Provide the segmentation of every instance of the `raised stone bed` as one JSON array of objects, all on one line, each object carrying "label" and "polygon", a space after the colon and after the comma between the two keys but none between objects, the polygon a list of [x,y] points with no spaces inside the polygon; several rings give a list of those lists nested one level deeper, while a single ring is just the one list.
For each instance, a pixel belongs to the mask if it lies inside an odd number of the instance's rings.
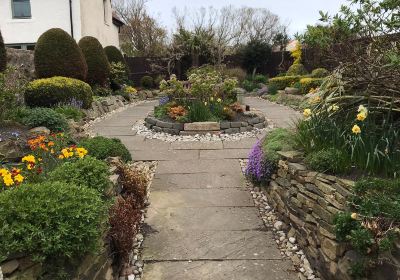
[{"label": "raised stone bed", "polygon": [[156,119],[153,114],[149,114],[145,119],[145,126],[150,129],[156,132],[163,132],[175,135],[179,135],[212,134],[233,134],[246,132],[267,127],[267,122],[264,115],[258,112],[248,112],[244,113],[246,120],[238,121],[205,122],[185,123],[186,124],[163,120]]},{"label": "raised stone bed", "polygon": [[[281,152],[284,159],[280,161],[276,174],[272,176],[270,184],[266,189],[270,205],[273,206],[280,219],[290,226],[290,232],[293,232],[299,244],[303,249],[314,269],[320,273],[321,278],[325,279],[350,280],[349,270],[352,263],[359,259],[357,253],[343,243],[339,242],[336,238],[333,220],[337,213],[347,210],[347,199],[352,193],[353,181],[308,170],[301,162],[296,152]],[[389,263],[398,263],[400,260],[392,256],[400,256],[400,251],[396,248],[396,253],[392,254],[391,258],[373,271],[370,279],[399,279],[400,270]]]}]

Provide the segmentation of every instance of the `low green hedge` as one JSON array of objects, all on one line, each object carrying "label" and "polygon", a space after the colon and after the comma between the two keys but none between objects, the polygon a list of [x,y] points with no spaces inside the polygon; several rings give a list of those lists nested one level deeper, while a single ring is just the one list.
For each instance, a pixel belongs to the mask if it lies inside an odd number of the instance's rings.
[{"label": "low green hedge", "polygon": [[143,76],[140,81],[141,86],[146,89],[148,89],[153,88],[154,84],[154,79],[150,76]]},{"label": "low green hedge", "polygon": [[107,207],[97,191],[86,187],[60,182],[48,182],[39,184],[22,185],[12,190],[0,192],[0,207],[1,211],[0,220],[0,262],[12,255],[19,254],[25,254],[42,261],[50,261],[54,258],[64,258],[68,259],[83,256],[89,252],[95,251],[107,216]]},{"label": "low green hedge", "polygon": [[286,88],[287,87],[291,87],[296,83],[300,81],[301,77],[302,76],[284,76],[280,77],[277,77],[269,79],[268,84],[278,89],[278,90],[282,90]]},{"label": "low green hedge", "polygon": [[121,157],[125,161],[132,161],[131,155],[129,151],[121,141],[121,140],[114,138],[109,139],[101,136],[97,136],[97,137],[85,139],[80,142],[79,146],[86,148],[88,150],[88,154],[100,160],[104,160],[109,157]]},{"label": "low green hedge", "polygon": [[93,94],[90,86],[86,83],[77,79],[62,77],[54,77],[50,78],[40,79],[30,82],[27,86],[25,92],[25,101],[28,106],[35,107],[50,107],[58,105],[69,105],[73,103],[81,103],[82,108],[90,108]]},{"label": "low green hedge", "polygon": [[322,78],[311,78],[308,77],[300,79],[300,83],[301,91],[303,94],[307,94],[309,93],[311,89],[315,89],[321,86],[322,83],[324,79]]}]

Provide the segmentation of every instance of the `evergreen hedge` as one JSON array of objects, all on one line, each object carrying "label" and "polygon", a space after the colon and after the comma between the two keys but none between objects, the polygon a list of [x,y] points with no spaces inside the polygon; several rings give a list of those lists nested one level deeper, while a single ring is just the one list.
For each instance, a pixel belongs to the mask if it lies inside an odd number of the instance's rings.
[{"label": "evergreen hedge", "polygon": [[37,78],[47,78],[57,76],[69,77],[85,81],[87,73],[87,65],[82,52],[73,38],[65,31],[59,28],[54,28],[47,31],[40,36],[37,42],[35,49],[34,61],[36,74]]},{"label": "evergreen hedge", "polygon": [[114,46],[108,46],[104,48],[104,50],[108,59],[109,63],[116,63],[120,62],[124,64],[125,65],[126,63],[124,58],[120,50]]},{"label": "evergreen hedge", "polygon": [[82,51],[86,61],[88,68],[87,76],[86,81],[92,86],[96,85],[105,86],[110,76],[110,65],[104,50],[100,42],[95,38],[90,36],[86,36],[81,39],[78,44]]},{"label": "evergreen hedge", "polygon": [[1,72],[5,71],[6,67],[6,51],[4,43],[1,32],[0,30],[0,72]]}]

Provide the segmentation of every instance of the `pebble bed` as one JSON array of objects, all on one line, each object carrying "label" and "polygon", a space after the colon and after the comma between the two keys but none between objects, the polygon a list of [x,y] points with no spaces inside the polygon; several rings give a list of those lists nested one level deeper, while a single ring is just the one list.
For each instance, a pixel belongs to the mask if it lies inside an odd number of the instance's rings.
[{"label": "pebble bed", "polygon": [[142,278],[144,263],[141,259],[142,244],[144,239],[143,232],[143,226],[147,211],[147,207],[150,205],[148,200],[150,193],[150,189],[151,183],[154,177],[155,171],[157,167],[157,161],[146,162],[138,161],[133,163],[129,165],[140,170],[146,174],[148,182],[147,189],[147,193],[146,208],[141,210],[142,214],[138,232],[134,238],[134,246],[132,251],[129,257],[129,262],[128,267],[124,270],[118,280],[139,280]]},{"label": "pebble bed", "polygon": [[136,123],[132,128],[132,130],[136,131],[137,135],[142,135],[149,139],[156,139],[161,140],[167,142],[174,142],[178,141],[185,142],[197,141],[201,142],[220,141],[220,140],[227,141],[237,141],[246,138],[256,137],[264,134],[274,128],[271,121],[268,119],[269,126],[265,128],[261,129],[255,129],[251,131],[233,134],[220,134],[216,135],[209,133],[202,135],[198,134],[191,136],[173,135],[163,132],[156,132],[152,130],[147,128],[143,120]]},{"label": "pebble bed", "polygon": [[[294,230],[285,231],[290,227],[278,219],[273,208],[268,203],[267,194],[259,187],[254,186],[250,181],[246,180],[246,185],[250,192],[254,201],[255,205],[258,209],[261,217],[266,227],[272,230],[276,242],[282,256],[292,261],[295,269],[298,273],[299,280],[320,280],[320,278],[316,277],[312,268],[308,260],[303,251],[297,243],[294,234]],[[248,162],[248,160],[240,160],[240,164],[242,169],[243,174],[245,174],[245,170]]]}]

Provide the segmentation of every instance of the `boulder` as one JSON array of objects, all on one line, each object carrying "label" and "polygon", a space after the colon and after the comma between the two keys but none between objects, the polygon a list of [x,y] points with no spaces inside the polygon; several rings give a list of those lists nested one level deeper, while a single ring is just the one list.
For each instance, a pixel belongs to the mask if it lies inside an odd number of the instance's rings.
[{"label": "boulder", "polygon": [[48,128],[44,127],[36,127],[31,129],[30,128],[29,133],[34,136],[39,135],[48,135],[50,134],[50,130]]},{"label": "boulder", "polygon": [[184,126],[184,130],[187,131],[211,131],[220,130],[220,124],[217,122],[195,122],[193,123],[185,123]]},{"label": "boulder", "polygon": [[265,95],[268,94],[269,89],[268,88],[268,87],[264,85],[263,87],[257,90],[256,94],[259,96]]},{"label": "boulder", "polygon": [[19,262],[18,261],[14,259],[15,260],[6,261],[6,262],[1,264],[1,267],[3,275],[7,276],[12,274],[13,272],[17,270],[19,266]]},{"label": "boulder", "polygon": [[292,87],[286,87],[285,89],[285,93],[287,94],[296,95],[300,94],[300,89]]},{"label": "boulder", "polygon": [[25,154],[28,150],[28,148],[26,144],[26,139],[23,139],[20,138],[16,139],[8,139],[1,141],[0,142],[0,161],[3,162],[16,162],[20,160]]}]

